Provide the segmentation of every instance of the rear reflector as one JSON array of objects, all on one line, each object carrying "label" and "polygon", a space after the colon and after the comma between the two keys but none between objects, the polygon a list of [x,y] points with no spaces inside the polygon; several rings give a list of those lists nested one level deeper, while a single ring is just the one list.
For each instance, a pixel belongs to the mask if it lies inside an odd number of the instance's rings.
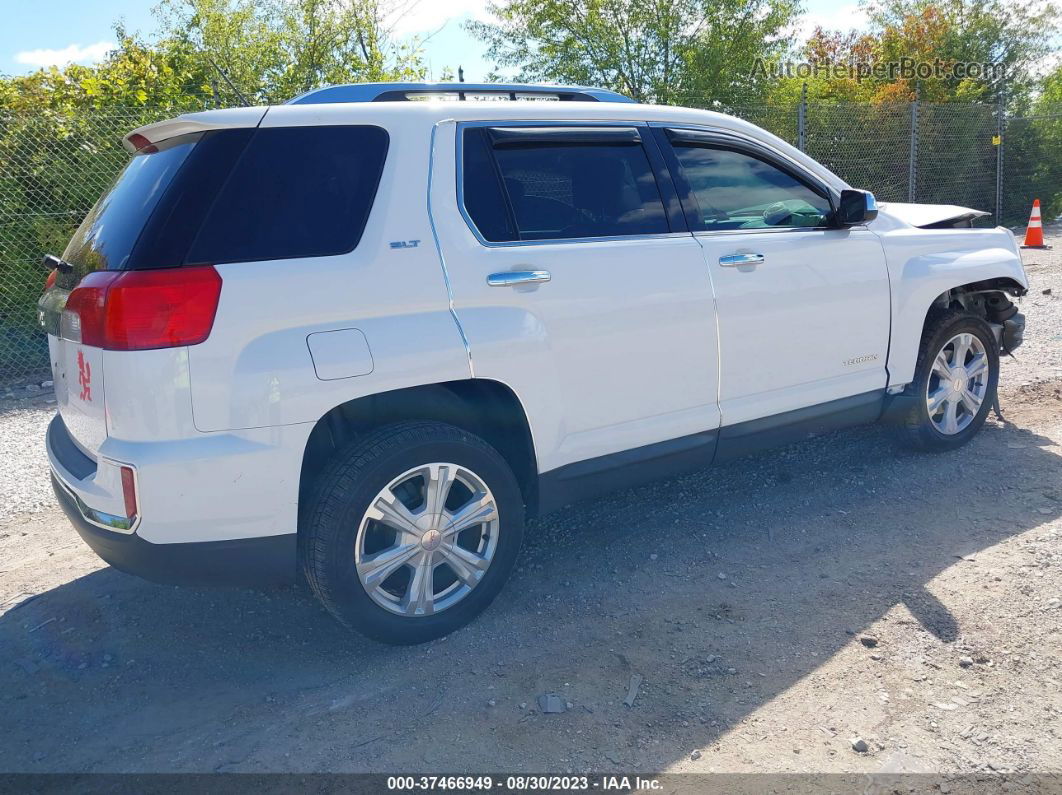
[{"label": "rear reflector", "polygon": [[122,466],[120,468],[126,518],[131,520],[138,515],[138,508],[136,496],[135,481],[135,475],[133,469],[127,466]]},{"label": "rear reflector", "polygon": [[217,309],[222,283],[221,277],[211,265],[153,270],[121,271],[96,271],[88,274],[69,295],[62,317],[61,336],[86,345],[111,350],[144,350],[194,345],[205,341],[210,333]]},{"label": "rear reflector", "polygon": [[55,268],[49,272],[49,273],[46,279],[44,290],[46,291],[54,287],[57,279],[58,272]]}]

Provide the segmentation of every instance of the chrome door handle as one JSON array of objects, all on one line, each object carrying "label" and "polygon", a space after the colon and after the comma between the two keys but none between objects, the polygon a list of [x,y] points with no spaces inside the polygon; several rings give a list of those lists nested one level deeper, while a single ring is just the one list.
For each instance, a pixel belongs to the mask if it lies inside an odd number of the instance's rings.
[{"label": "chrome door handle", "polygon": [[725,267],[735,267],[745,265],[756,265],[764,262],[765,258],[763,254],[746,253],[720,257],[719,264]]},{"label": "chrome door handle", "polygon": [[549,282],[551,279],[551,275],[548,271],[540,270],[534,271],[512,271],[495,273],[488,275],[487,280],[488,285],[493,286],[517,286],[527,284],[533,284]]}]

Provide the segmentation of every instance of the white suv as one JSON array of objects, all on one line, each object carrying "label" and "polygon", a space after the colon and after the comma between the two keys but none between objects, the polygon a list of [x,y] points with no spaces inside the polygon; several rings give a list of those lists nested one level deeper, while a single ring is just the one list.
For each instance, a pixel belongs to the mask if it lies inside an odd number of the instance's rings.
[{"label": "white suv", "polygon": [[49,341],[60,411],[46,434],[56,494],[84,541],[114,567],[166,583],[261,583],[292,581],[300,570],[325,605],[341,622],[381,641],[414,644],[465,624],[491,602],[513,569],[527,517],[602,492],[706,465],[821,430],[893,417],[909,442],[924,449],[955,449],[979,430],[995,397],[1000,353],[1020,344],[1024,320],[1010,300],[1028,288],[1018,249],[1006,229],[972,228],[977,211],[951,206],[882,204],[773,135],[738,119],[702,110],[636,104],[603,90],[555,87],[385,84],[329,87],[278,106],[199,112],[135,130],[124,139],[134,157],[58,258],[39,310]]}]

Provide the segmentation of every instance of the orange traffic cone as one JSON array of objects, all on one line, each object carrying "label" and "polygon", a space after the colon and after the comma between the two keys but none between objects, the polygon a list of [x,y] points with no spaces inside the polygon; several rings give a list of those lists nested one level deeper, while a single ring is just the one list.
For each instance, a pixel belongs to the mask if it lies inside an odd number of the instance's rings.
[{"label": "orange traffic cone", "polygon": [[1027,230],[1022,248],[1046,248],[1044,242],[1040,206],[1040,200],[1035,198],[1032,208]]}]

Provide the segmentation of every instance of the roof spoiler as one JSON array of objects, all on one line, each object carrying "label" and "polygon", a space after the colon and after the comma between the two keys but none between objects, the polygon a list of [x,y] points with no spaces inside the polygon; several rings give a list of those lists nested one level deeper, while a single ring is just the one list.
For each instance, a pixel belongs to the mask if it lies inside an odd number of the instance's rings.
[{"label": "roof spoiler", "polygon": [[207,111],[185,114],[173,119],[158,122],[140,127],[128,133],[123,139],[123,147],[132,154],[148,147],[174,137],[191,133],[218,129],[258,127],[268,108],[264,106]]}]

